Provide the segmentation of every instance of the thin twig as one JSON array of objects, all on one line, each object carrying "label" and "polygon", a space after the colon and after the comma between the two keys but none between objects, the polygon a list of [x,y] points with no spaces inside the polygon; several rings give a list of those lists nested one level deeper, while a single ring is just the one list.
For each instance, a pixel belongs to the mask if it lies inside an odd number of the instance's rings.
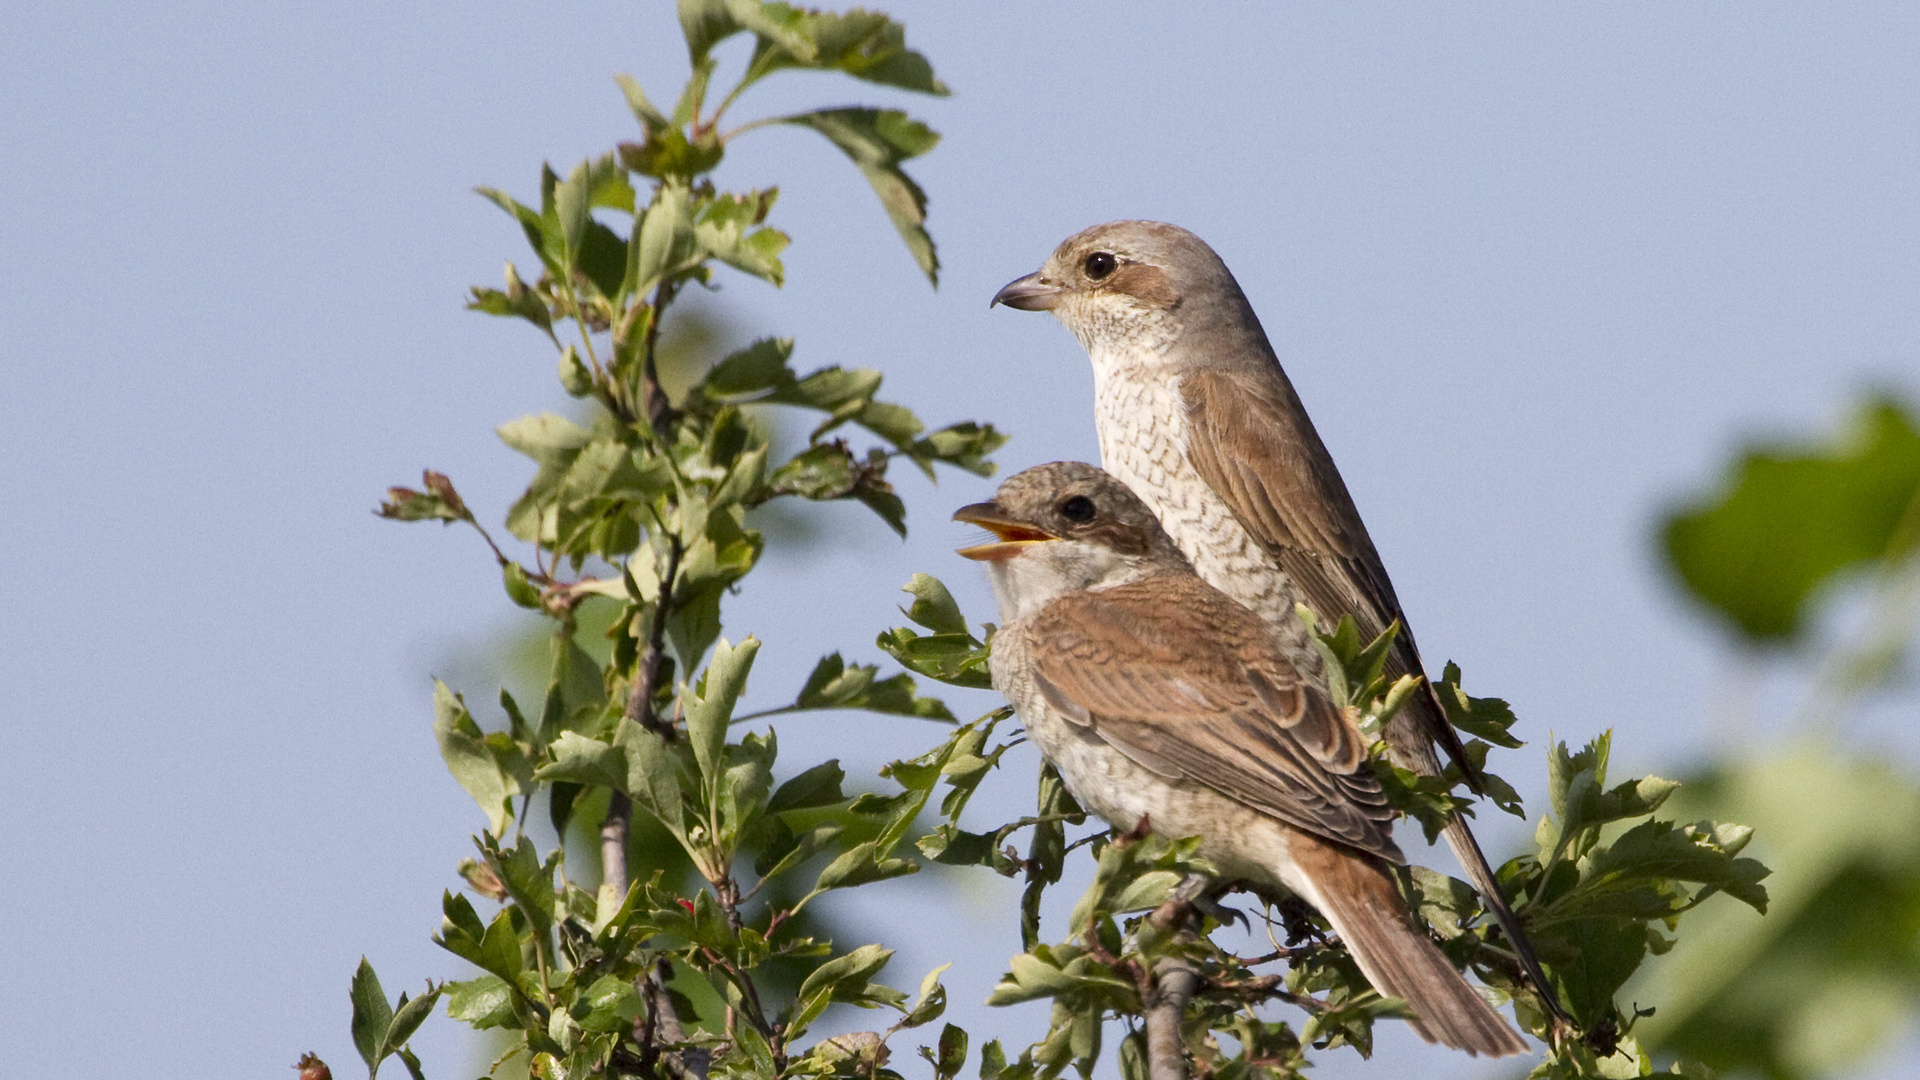
[{"label": "thin twig", "polygon": [[642,368],[644,404],[648,422],[663,444],[674,410],[659,382],[656,360],[658,341],[666,307],[671,303],[676,290],[671,280],[664,280],[656,289],[652,306],[653,314],[642,343]]},{"label": "thin twig", "polygon": [[[674,1008],[664,980],[671,969],[663,959],[644,982],[652,1030],[648,1034],[652,1036],[642,1046],[656,1047],[661,1044],[686,1044],[687,1036]],[[683,1046],[682,1049],[661,1055],[660,1062],[667,1072],[678,1080],[705,1080],[710,1069],[711,1053],[703,1047]]]},{"label": "thin twig", "polygon": [[666,571],[661,577],[647,644],[640,658],[625,708],[625,716],[670,741],[676,736],[672,725],[662,722],[654,707],[655,689],[665,657],[666,630],[673,592],[682,555],[681,543],[677,537],[670,537]]}]

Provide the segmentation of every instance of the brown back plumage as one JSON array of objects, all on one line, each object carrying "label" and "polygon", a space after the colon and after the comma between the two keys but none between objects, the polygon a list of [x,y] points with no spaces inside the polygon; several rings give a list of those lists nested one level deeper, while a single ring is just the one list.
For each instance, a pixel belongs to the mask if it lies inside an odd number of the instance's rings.
[{"label": "brown back plumage", "polygon": [[1317,690],[1304,686],[1258,617],[1185,570],[1137,583],[1061,596],[1035,617],[1031,629],[1035,681],[1052,705],[1139,764],[1170,779],[1197,782],[1298,828],[1398,862],[1403,860],[1390,835],[1392,815],[1376,777],[1366,767],[1366,741],[1350,720]]}]

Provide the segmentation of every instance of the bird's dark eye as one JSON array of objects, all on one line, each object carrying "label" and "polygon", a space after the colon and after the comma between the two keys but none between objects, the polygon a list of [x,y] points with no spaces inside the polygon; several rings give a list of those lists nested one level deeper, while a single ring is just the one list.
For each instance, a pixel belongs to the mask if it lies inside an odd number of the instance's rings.
[{"label": "bird's dark eye", "polygon": [[1084,496],[1075,495],[1064,500],[1057,506],[1060,513],[1067,521],[1083,524],[1092,521],[1098,512],[1092,500]]},{"label": "bird's dark eye", "polygon": [[1103,279],[1112,273],[1117,267],[1117,260],[1113,254],[1102,251],[1097,251],[1088,255],[1084,261],[1084,270],[1089,278],[1096,281]]}]

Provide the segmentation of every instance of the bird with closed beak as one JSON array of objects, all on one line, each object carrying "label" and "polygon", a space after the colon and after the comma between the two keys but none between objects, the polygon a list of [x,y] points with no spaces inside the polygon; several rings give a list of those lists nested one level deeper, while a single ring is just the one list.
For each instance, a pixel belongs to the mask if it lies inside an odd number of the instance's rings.
[{"label": "bird with closed beak", "polygon": [[1527,1045],[1416,927],[1388,868],[1404,861],[1389,832],[1393,814],[1367,761],[1367,738],[1298,668],[1262,618],[1200,579],[1147,506],[1115,478],[1088,464],[1055,462],[1008,478],[992,501],[963,507],[954,518],[991,531],[994,539],[959,552],[987,565],[1004,622],[992,641],[992,683],[1010,700],[1031,738],[1082,806],[1121,830],[1145,825],[1167,837],[1200,837],[1199,853],[1229,878],[1286,887],[1326,917],[1375,989],[1408,1002],[1416,1034],[1469,1053],[1502,1056],[1526,1052]]},{"label": "bird with closed beak", "polygon": [[[1095,380],[1095,421],[1104,467],[1145,501],[1199,576],[1264,619],[1293,667],[1316,684],[1324,679],[1322,660],[1295,608],[1303,604],[1328,629],[1350,614],[1367,641],[1398,620],[1401,628],[1387,661],[1388,679],[1425,670],[1383,564],[1336,467],[1281,366],[1252,308],[1226,265],[1200,237],[1170,224],[1121,220],[1087,229],[1062,242],[1039,270],[1005,285],[992,302],[1024,310],[1052,312],[1079,340],[1091,359]],[[1478,791],[1479,776],[1431,686],[1407,700],[1385,733],[1394,762],[1423,776],[1440,774],[1440,746]],[[1551,1010],[1564,1017],[1525,933],[1465,821],[1457,812],[1444,831],[1450,846],[1503,929],[1519,961]]]}]

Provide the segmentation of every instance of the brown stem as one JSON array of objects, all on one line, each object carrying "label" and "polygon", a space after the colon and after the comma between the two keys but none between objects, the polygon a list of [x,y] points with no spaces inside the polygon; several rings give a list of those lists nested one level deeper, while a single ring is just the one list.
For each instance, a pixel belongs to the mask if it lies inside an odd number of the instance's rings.
[{"label": "brown stem", "polygon": [[[782,1034],[768,1019],[752,978],[729,961],[721,959],[722,966],[734,976],[734,980],[741,992],[743,1010],[747,1020],[767,1039],[777,1067],[783,1069],[786,1063],[786,1054]],[[711,883],[714,887],[716,899],[734,932],[738,935],[744,924],[739,911],[740,899],[738,884],[729,874]],[[771,925],[767,936],[771,937]]]},{"label": "brown stem", "polygon": [[[675,1011],[665,985],[671,967],[663,959],[643,982],[648,1006],[647,1016],[652,1028],[642,1045],[650,1050],[662,1044],[681,1044],[687,1042],[687,1035]],[[711,1065],[711,1053],[704,1048],[687,1047],[660,1055],[659,1061],[668,1075],[680,1080],[706,1080]]]},{"label": "brown stem", "polygon": [[642,367],[644,406],[648,420],[656,434],[664,439],[667,429],[673,418],[673,409],[658,379],[656,358],[658,339],[665,309],[672,301],[675,290],[671,281],[663,281],[656,289],[652,306],[653,313],[642,344]]},{"label": "brown stem", "polygon": [[1154,992],[1145,1003],[1148,1073],[1150,1080],[1186,1080],[1187,1072],[1182,1027],[1185,1009],[1199,987],[1200,977],[1193,965],[1182,957],[1166,957],[1156,963],[1154,969],[1155,981]]},{"label": "brown stem", "polygon": [[608,909],[621,903],[629,888],[626,856],[631,817],[631,799],[625,792],[613,790],[608,810],[599,830],[602,867],[602,880],[596,904]]},{"label": "brown stem", "polygon": [[671,539],[666,572],[660,579],[659,592],[646,646],[637,663],[637,668],[625,709],[625,716],[670,741],[676,737],[672,725],[662,721],[654,707],[655,690],[665,655],[667,622],[682,552],[678,537]]},{"label": "brown stem", "polygon": [[[1186,1080],[1188,1074],[1182,1030],[1185,1010],[1200,986],[1200,975],[1195,966],[1183,956],[1171,953],[1153,963],[1151,987],[1142,995],[1145,1019],[1149,1080]],[[1173,929],[1175,942],[1192,939],[1192,932],[1187,927],[1192,911],[1191,903],[1183,897],[1177,897],[1163,904],[1148,916],[1148,922],[1163,930]]]}]

